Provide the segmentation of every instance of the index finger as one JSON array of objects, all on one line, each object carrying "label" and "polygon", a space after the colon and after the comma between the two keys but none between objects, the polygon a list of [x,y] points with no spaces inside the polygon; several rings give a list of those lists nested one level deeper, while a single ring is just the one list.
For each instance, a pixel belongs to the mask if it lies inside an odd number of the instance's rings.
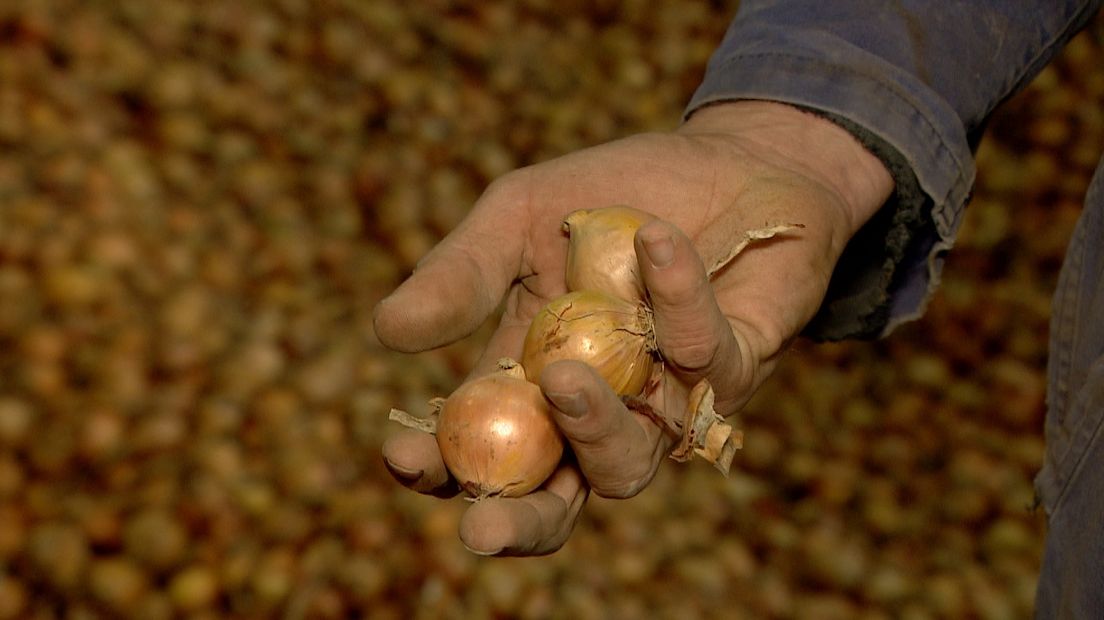
[{"label": "index finger", "polygon": [[669,447],[669,437],[655,424],[630,411],[600,375],[585,363],[571,360],[561,360],[548,365],[541,374],[540,383],[546,397],[554,407],[553,417],[570,444],[586,479],[595,492],[604,497],[626,498],[635,495],[650,482]]},{"label": "index finger", "polygon": [[436,438],[428,433],[412,429],[404,429],[385,441],[382,447],[382,453],[385,465],[394,478],[406,487],[418,492],[443,498],[451,497],[459,493],[459,487],[448,471],[440,454]]},{"label": "index finger", "polygon": [[494,311],[512,282],[519,276],[528,223],[527,208],[528,197],[521,181],[504,179],[492,184],[477,201],[471,213],[444,239],[420,261],[413,274],[390,295],[378,303],[374,311],[374,328],[381,342],[390,348],[405,352],[419,352],[454,342],[470,334]]}]

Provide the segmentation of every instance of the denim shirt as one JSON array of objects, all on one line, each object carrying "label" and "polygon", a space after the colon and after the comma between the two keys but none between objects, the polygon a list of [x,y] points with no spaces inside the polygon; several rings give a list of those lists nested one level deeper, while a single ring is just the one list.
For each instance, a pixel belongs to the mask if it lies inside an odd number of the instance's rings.
[{"label": "denim shirt", "polygon": [[[1099,9],[1100,0],[983,0],[939,2],[851,0],[825,1],[746,0],[708,67],[705,79],[688,106],[687,113],[714,101],[758,99],[786,102],[828,117],[850,131],[887,165],[896,183],[895,194],[850,242],[834,272],[825,302],[805,332],[815,338],[877,337],[919,314],[938,283],[944,253],[952,246],[975,178],[974,151],[991,110],[1024,86]],[[1065,258],[1052,305],[1044,464],[1035,481],[1037,497],[1048,513],[1049,524],[1036,599],[1037,618],[1104,618],[1104,415],[1104,165],[1097,168]]]},{"label": "denim shirt", "polygon": [[739,99],[784,101],[824,114],[849,129],[886,163],[898,184],[895,196],[852,241],[840,262],[821,310],[805,332],[817,340],[882,336],[901,323],[919,316],[938,282],[944,254],[952,246],[975,179],[973,153],[991,111],[1026,84],[1099,9],[1100,0],[979,0],[938,2],[854,0],[823,2],[816,0],[745,0],[708,66],[704,80],[687,107],[687,113],[712,102]]}]

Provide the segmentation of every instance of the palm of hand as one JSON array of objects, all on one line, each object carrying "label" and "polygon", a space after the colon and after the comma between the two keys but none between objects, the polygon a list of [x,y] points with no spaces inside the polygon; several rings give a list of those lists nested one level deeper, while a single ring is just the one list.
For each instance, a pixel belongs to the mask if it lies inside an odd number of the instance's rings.
[{"label": "palm of hand", "polygon": [[[502,236],[514,239],[510,254],[518,259],[500,325],[476,372],[487,372],[500,357],[520,358],[523,339],[531,320],[544,305],[568,291],[563,278],[567,240],[560,223],[574,210],[624,204],[652,214],[683,232],[706,265],[726,253],[746,230],[777,222],[808,220],[803,203],[833,200],[820,186],[732,149],[733,145],[717,139],[677,134],[644,134],[586,150],[512,173],[490,187],[472,217],[495,225]],[[812,286],[796,295],[770,296],[777,286],[765,282],[748,289],[749,268],[727,270],[710,283],[717,303],[733,329],[760,333],[739,335],[759,338],[761,349],[780,348],[785,343],[777,338],[768,344],[772,334],[797,332],[817,306],[831,270],[803,277]],[[665,337],[664,356],[680,371],[704,367],[717,334],[702,328],[702,332]],[[720,380],[723,413],[733,413],[762,377],[758,370],[748,369],[750,375],[737,382]],[[757,257],[752,262],[771,265],[780,281],[785,279],[785,269],[768,257]],[[682,377],[681,395],[687,391],[686,380],[696,381],[700,376]]]}]

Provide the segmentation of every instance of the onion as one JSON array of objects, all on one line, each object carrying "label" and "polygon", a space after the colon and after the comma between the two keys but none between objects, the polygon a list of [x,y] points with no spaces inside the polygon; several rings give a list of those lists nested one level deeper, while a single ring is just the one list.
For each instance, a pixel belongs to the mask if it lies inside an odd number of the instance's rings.
[{"label": "onion", "polygon": [[635,233],[641,225],[655,219],[654,215],[626,206],[613,206],[599,209],[575,211],[567,216],[562,225],[569,235],[565,279],[566,286],[570,291],[599,290],[634,304],[645,299],[645,286],[639,274],[634,242]]},{"label": "onion", "polygon": [[550,407],[538,386],[524,379],[524,371],[511,360],[503,360],[503,370],[473,380],[461,386],[442,403],[436,425],[437,441],[444,463],[463,489],[476,498],[498,495],[509,497],[517,497],[533,491],[551,475],[560,461],[563,450],[563,440],[550,415]]},{"label": "onion", "polygon": [[568,359],[582,361],[594,368],[618,395],[634,396],[642,394],[651,377],[655,361],[654,330],[650,311],[643,303],[635,304],[599,291],[585,290],[569,293],[554,300],[544,307],[532,321],[524,343],[522,364],[530,381],[537,382],[544,367],[555,361]]}]

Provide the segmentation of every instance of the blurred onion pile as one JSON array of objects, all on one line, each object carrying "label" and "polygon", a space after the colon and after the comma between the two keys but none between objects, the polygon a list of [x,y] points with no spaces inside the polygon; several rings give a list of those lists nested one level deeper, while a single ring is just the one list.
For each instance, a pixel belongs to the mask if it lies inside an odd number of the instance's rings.
[{"label": "blurred onion pile", "polygon": [[463,501],[443,502],[404,492],[385,475],[378,457],[388,406],[421,411],[429,397],[449,393],[478,355],[480,338],[421,356],[391,355],[373,340],[369,310],[465,212],[485,184],[509,169],[634,132],[674,127],[736,2],[528,0],[520,3],[271,0],[266,2],[9,0],[0,5],[0,618],[213,618],[746,617],[852,618],[1025,617],[1031,606],[1043,531],[1042,513],[1032,511],[1031,478],[1041,462],[1046,320],[1056,270],[1104,136],[1101,20],[996,118],[979,154],[980,184],[941,294],[924,320],[882,342],[798,347],[740,420],[748,440],[727,481],[704,465],[667,466],[648,490],[631,501],[593,500],[571,542],[556,556],[528,560],[476,558],[454,536]]}]

